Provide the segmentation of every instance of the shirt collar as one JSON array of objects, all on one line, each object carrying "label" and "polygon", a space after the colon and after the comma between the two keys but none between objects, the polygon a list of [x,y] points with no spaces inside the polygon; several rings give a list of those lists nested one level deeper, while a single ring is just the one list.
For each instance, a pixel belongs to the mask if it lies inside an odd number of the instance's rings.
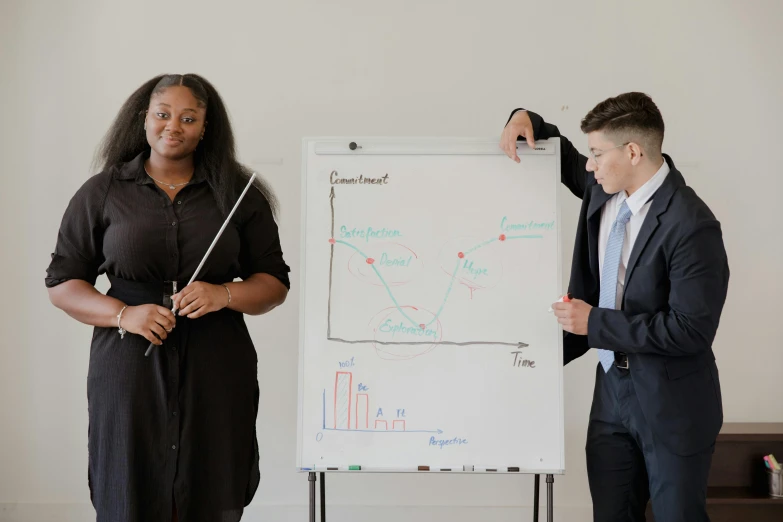
[{"label": "shirt collar", "polygon": [[[144,166],[145,161],[149,158],[150,153],[149,150],[144,150],[131,160],[125,163],[118,165],[115,172],[114,177],[121,180],[135,180],[136,183],[141,185],[148,184],[155,184],[155,182],[146,172]],[[197,184],[206,181],[206,177],[203,169],[197,163],[193,177],[189,185]]]},{"label": "shirt collar", "polygon": [[662,165],[653,177],[649,180],[630,196],[626,196],[625,191],[620,191],[618,201],[618,203],[626,202],[633,215],[636,215],[649,200],[663,183],[670,170],[668,163],[664,160]]}]

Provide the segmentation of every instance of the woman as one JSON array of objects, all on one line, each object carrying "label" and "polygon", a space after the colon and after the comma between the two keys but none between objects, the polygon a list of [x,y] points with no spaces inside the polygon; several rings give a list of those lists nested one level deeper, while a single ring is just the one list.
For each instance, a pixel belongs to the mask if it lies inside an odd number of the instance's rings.
[{"label": "woman", "polygon": [[[257,356],[242,314],[262,315],[284,302],[290,285],[273,212],[277,208],[271,190],[261,181],[248,190],[194,282],[185,287],[248,181],[248,170],[237,162],[229,119],[221,98],[209,82],[195,74],[159,76],[145,83],[125,102],[99,150],[103,169],[76,192],[65,213],[46,280],[51,302],[77,320],[94,326],[88,375],[89,438],[89,487],[98,522],[238,521],[259,484],[259,460],[255,426],[258,405]],[[112,288],[104,296],[93,287],[98,274],[107,273]],[[157,346],[148,358],[144,354],[151,341]]]}]

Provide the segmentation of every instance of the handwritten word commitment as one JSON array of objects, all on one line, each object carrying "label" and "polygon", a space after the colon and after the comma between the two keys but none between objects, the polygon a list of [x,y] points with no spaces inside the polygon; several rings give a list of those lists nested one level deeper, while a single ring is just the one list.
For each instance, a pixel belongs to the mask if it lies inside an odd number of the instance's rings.
[{"label": "handwritten word commitment", "polygon": [[359,184],[382,185],[388,184],[389,180],[389,174],[385,174],[383,177],[377,178],[364,177],[363,175],[351,178],[340,178],[337,171],[332,171],[330,174],[330,182],[332,185],[341,184]]},{"label": "handwritten word commitment", "polygon": [[501,231],[508,232],[518,231],[549,230],[554,230],[554,221],[544,223],[544,222],[529,221],[528,223],[508,223],[506,215],[501,219],[500,227]]}]

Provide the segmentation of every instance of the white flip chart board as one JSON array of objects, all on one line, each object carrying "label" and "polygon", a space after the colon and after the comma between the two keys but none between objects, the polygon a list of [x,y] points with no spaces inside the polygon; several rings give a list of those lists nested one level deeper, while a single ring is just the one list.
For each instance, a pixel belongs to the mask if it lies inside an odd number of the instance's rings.
[{"label": "white flip chart board", "polygon": [[309,138],[303,141],[303,197],[297,469],[301,470],[430,471],[516,472],[558,474],[564,472],[564,446],[562,372],[562,332],[548,306],[562,294],[558,195],[560,179],[559,140],[538,141],[534,150],[519,142],[519,165],[505,156],[494,139]]}]

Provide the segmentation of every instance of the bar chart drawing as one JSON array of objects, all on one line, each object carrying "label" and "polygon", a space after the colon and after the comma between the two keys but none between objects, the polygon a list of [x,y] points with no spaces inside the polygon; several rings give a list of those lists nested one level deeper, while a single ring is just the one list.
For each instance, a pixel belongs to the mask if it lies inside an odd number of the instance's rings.
[{"label": "bar chart drawing", "polygon": [[351,419],[350,412],[351,414],[352,372],[337,372],[335,380],[334,397],[334,428],[337,429],[343,428],[350,429]]},{"label": "bar chart drawing", "polygon": [[356,407],[356,422],[355,429],[369,429],[369,398],[368,394],[357,394]]},{"label": "bar chart drawing", "polygon": [[322,430],[331,431],[377,433],[431,433],[440,434],[444,432],[440,429],[426,430],[408,430],[406,419],[394,419],[376,418],[370,428],[370,393],[354,393],[353,386],[353,372],[343,371],[337,371],[335,375],[333,393],[329,394],[333,396],[333,416],[331,422],[327,422],[327,390],[324,388],[322,397],[323,405]]}]

